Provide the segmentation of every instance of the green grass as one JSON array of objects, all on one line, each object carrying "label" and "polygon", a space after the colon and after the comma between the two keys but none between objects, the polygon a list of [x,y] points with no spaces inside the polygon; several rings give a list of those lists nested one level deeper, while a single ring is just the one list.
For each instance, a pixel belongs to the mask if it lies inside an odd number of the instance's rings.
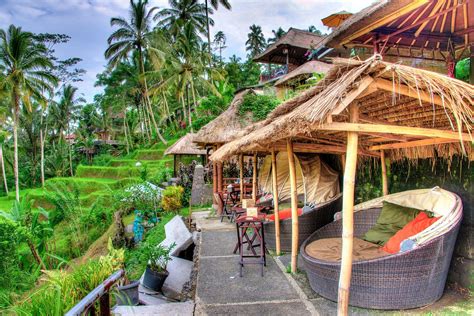
[{"label": "green grass", "polygon": [[141,150],[136,150],[136,152],[134,158],[137,160],[160,160],[163,156],[165,149],[139,149]]},{"label": "green grass", "polygon": [[76,177],[81,178],[97,178],[118,179],[136,177],[140,177],[140,169],[136,167],[119,167],[93,166],[89,166],[79,165],[76,172]]}]

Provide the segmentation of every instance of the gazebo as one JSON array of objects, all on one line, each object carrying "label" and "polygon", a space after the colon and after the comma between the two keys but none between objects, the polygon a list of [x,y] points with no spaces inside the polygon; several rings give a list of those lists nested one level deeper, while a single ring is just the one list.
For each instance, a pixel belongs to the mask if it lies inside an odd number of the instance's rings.
[{"label": "gazebo", "polygon": [[185,156],[197,156],[201,158],[204,164],[206,159],[207,151],[198,147],[193,141],[196,134],[192,133],[188,133],[171,146],[167,148],[163,155],[173,155],[174,174],[176,177],[177,167],[177,163]]},{"label": "gazebo", "polygon": [[[402,65],[383,62],[378,54],[365,61],[334,59],[334,66],[323,81],[305,93],[310,98],[299,98],[292,110],[254,126],[252,132],[223,146],[210,157],[212,161],[220,161],[240,152],[277,151],[287,150],[290,157],[293,153],[295,144],[309,151],[340,153],[344,159],[344,176],[342,222],[343,249],[339,283],[338,310],[340,315],[347,315],[348,307],[352,265],[354,193],[356,168],[358,156],[379,157],[384,162],[386,156],[394,160],[428,158],[436,157],[450,159],[456,155],[466,155],[472,158],[472,129],[474,113],[473,103],[474,89],[471,85],[439,74]],[[297,231],[293,231],[293,241],[291,267],[295,273],[298,248]],[[385,164],[381,162],[383,182],[383,195],[388,194],[387,178]],[[292,220],[298,223],[296,196],[292,192]],[[295,174],[294,161],[290,161],[290,182],[295,189]]]}]

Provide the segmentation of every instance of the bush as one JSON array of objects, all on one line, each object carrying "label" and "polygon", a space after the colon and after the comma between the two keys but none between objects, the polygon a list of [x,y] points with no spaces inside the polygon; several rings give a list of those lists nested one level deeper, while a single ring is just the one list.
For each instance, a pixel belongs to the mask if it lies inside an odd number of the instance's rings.
[{"label": "bush", "polygon": [[182,206],[182,199],[184,191],[184,188],[180,186],[168,186],[163,192],[162,202],[162,207],[164,211],[169,212],[176,212],[180,210]]},{"label": "bush", "polygon": [[274,96],[264,95],[249,94],[245,95],[242,103],[239,108],[239,114],[243,117],[251,113],[253,121],[259,121],[265,119],[270,112],[274,109],[280,104],[280,100]]}]

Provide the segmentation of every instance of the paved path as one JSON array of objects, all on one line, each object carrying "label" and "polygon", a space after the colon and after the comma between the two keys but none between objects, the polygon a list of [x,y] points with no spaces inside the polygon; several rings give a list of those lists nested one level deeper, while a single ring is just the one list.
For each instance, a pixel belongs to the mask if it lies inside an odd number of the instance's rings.
[{"label": "paved path", "polygon": [[267,256],[267,265],[264,269],[264,277],[260,277],[260,265],[250,265],[244,266],[243,277],[239,277],[238,256],[232,253],[236,240],[236,233],[233,225],[228,225],[226,230],[221,227],[217,230],[203,228],[201,235],[200,256],[196,295],[195,315],[270,315],[313,315],[317,313],[307,297],[287,274],[283,272],[284,266],[278,261],[274,260],[271,256]]}]

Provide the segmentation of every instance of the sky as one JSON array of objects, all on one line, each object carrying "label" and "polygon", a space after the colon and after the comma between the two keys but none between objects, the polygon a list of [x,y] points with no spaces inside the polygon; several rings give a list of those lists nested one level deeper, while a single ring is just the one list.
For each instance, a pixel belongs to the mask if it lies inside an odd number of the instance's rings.
[{"label": "sky", "polygon": [[[105,69],[106,61],[104,57],[104,52],[107,47],[107,39],[113,30],[110,26],[110,18],[118,16],[127,17],[129,0],[0,0],[0,28],[5,28],[12,24],[20,26],[25,30],[37,33],[61,33],[69,35],[72,39],[66,44],[56,46],[56,52],[59,58],[80,57],[83,61],[77,66],[88,71],[81,82],[75,83],[88,102],[92,101],[94,95],[101,92],[102,88],[93,86],[97,75]],[[223,52],[224,57],[236,55],[245,59],[246,54],[245,47],[249,25],[254,24],[260,25],[266,38],[271,37],[272,31],[281,26],[285,31],[290,27],[307,29],[309,25],[314,25],[323,32],[330,32],[321,24],[321,19],[333,13],[344,10],[354,13],[371,4],[375,0],[359,0],[355,1],[343,0],[275,0],[271,1],[257,0],[230,0],[232,7],[231,12],[221,7],[212,17],[216,23],[211,30],[211,37],[218,31],[223,31],[227,38],[226,48]],[[150,0],[151,5],[162,8],[167,6],[168,0]]]}]

